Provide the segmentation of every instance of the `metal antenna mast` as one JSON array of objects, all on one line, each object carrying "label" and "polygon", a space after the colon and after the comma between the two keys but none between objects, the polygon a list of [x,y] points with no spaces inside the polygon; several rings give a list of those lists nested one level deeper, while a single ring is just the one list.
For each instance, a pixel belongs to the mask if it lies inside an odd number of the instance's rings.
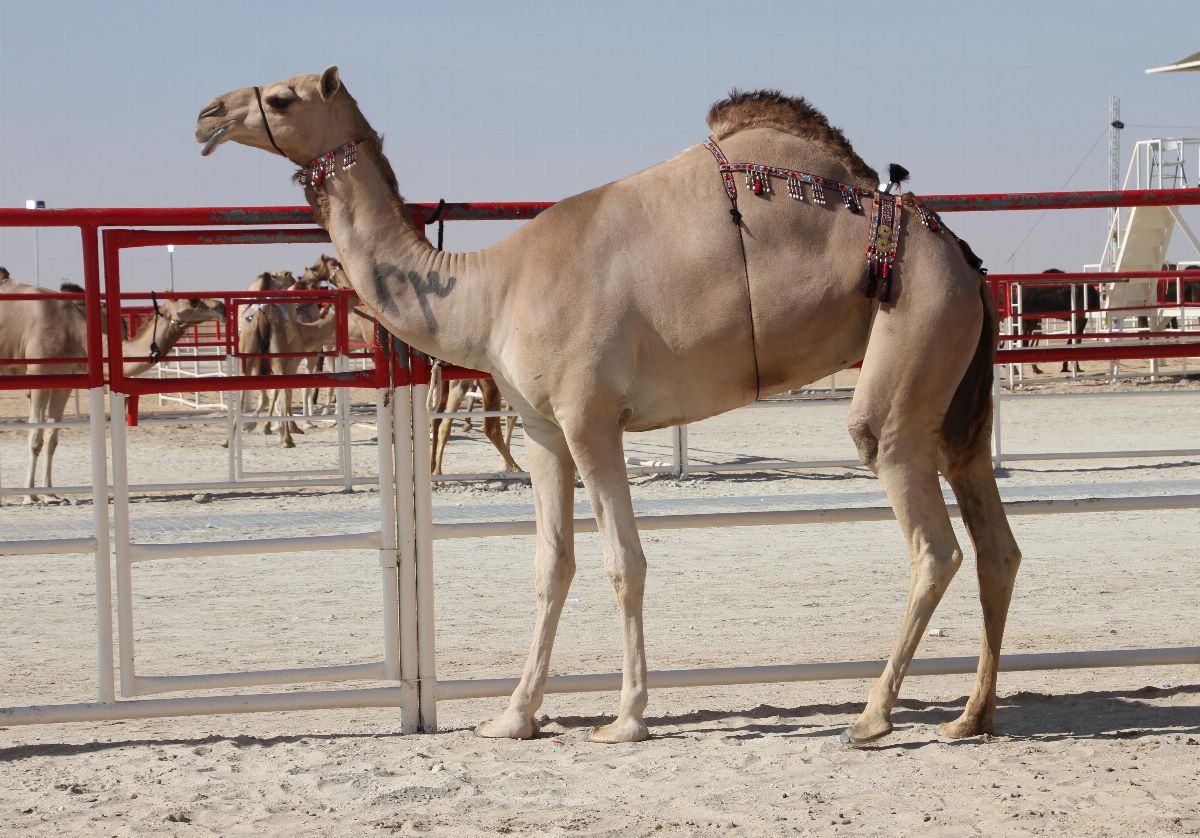
[{"label": "metal antenna mast", "polygon": [[[1120,118],[1120,100],[1118,96],[1110,96],[1109,107],[1110,114],[1109,149],[1109,190],[1115,191],[1120,188],[1120,132],[1124,125]],[[1120,208],[1114,207],[1111,212],[1109,241],[1106,250],[1105,261],[1115,267],[1118,252],[1120,229]]]}]

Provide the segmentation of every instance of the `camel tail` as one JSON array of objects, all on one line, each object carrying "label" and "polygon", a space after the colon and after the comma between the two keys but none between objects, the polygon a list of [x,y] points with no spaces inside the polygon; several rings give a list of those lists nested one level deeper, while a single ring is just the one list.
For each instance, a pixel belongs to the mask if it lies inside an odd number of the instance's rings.
[{"label": "camel tail", "polygon": [[958,473],[975,455],[979,446],[987,443],[992,414],[992,392],[994,363],[999,333],[995,303],[987,283],[980,280],[980,292],[984,313],[979,340],[969,366],[954,395],[943,422],[941,434],[948,461],[946,476],[950,477]]}]

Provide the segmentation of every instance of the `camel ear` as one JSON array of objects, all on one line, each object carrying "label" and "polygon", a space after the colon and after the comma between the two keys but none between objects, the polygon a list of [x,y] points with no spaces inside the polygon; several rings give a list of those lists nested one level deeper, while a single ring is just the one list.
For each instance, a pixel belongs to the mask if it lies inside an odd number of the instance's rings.
[{"label": "camel ear", "polygon": [[322,72],[320,80],[320,92],[322,99],[328,101],[340,89],[341,85],[338,67],[335,65],[331,65]]}]

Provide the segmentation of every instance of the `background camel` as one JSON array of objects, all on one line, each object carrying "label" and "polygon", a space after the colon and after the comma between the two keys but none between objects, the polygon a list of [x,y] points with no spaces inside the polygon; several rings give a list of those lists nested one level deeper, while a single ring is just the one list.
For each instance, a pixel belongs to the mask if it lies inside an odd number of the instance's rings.
[{"label": "background camel", "polygon": [[[255,306],[250,319],[242,317],[242,324],[247,327],[243,337],[239,336],[240,349],[244,354],[265,353],[288,353],[294,357],[244,358],[243,369],[247,374],[278,375],[297,373],[304,354],[315,355],[333,338],[336,327],[336,312],[333,306],[322,309],[318,304],[308,303],[266,303]],[[272,389],[265,405],[268,415],[291,416],[292,388]],[[286,418],[277,422],[283,447],[294,448],[293,433],[303,433],[291,420]],[[318,285],[310,279],[295,280],[290,290],[312,290]],[[268,419],[263,432],[270,433],[271,423]],[[255,423],[248,423],[247,428],[252,429]]]},{"label": "background camel", "polygon": [[[452,413],[458,410],[472,388],[477,386],[480,392],[483,411],[497,411],[503,408],[502,396],[496,383],[490,379],[461,379],[453,381],[443,381],[438,385],[433,402],[433,412]],[[509,472],[520,472],[521,468],[511,454],[510,442],[512,429],[515,423],[515,417],[508,417],[507,433],[502,424],[501,417],[486,415],[483,419],[484,434],[504,460],[504,469]],[[432,420],[432,474],[442,474],[445,450],[448,444],[454,419],[437,417]]]},{"label": "background camel", "polygon": [[[1100,309],[1100,298],[1097,286],[1093,282],[1076,286],[1074,310],[1079,312],[1072,317],[1072,287],[1068,285],[1057,286],[1034,284],[1026,285],[1021,288],[1021,314],[1045,314],[1031,334],[1044,335],[1044,320],[1055,319],[1067,321],[1070,335],[1083,334],[1087,324],[1089,310],[1094,311]],[[1036,338],[1021,341],[1022,346],[1036,347],[1040,341]],[[1044,269],[1043,274],[1064,273],[1059,268]],[[1081,338],[1067,338],[1068,345],[1081,343]],[[1035,374],[1043,373],[1037,364],[1031,364],[1032,370]],[[1062,361],[1061,372],[1069,372],[1068,362]],[[1082,370],[1077,361],[1074,365],[1076,373]],[[1016,292],[1010,288],[1015,303]]]},{"label": "background camel", "polygon": [[[243,375],[270,375],[269,359],[261,357],[262,352],[266,354],[270,339],[268,318],[262,313],[263,303],[238,305],[237,316],[239,354],[241,358],[241,371]],[[248,287],[248,291],[281,291],[291,288],[296,282],[295,276],[289,271],[273,271],[259,274]],[[254,412],[261,413],[266,409],[269,399],[268,391],[258,390],[258,403]],[[241,396],[243,412],[248,411],[249,391],[243,391]],[[245,425],[246,430],[253,430],[257,423],[250,422]],[[263,433],[269,433],[269,421]]]},{"label": "background camel", "polygon": [[[594,742],[625,742],[646,739],[647,670],[642,626],[646,565],[627,484],[622,434],[699,420],[747,403],[759,396],[795,388],[863,361],[850,412],[850,432],[862,459],[882,481],[910,550],[910,592],[895,645],[861,715],[843,735],[854,745],[885,736],[904,675],[929,620],[963,558],[939,487],[939,469],[949,478],[976,548],[984,631],[975,689],[960,719],[940,726],[941,734],[958,738],[992,731],[1000,643],[1020,554],[1001,505],[988,451],[991,376],[998,333],[990,294],[949,233],[915,224],[909,211],[889,303],[860,294],[869,219],[809,194],[804,202],[761,188],[729,192],[707,146],[694,146],[658,166],[559,202],[500,243],[479,253],[436,252],[409,219],[381,143],[332,66],[321,73],[221,94],[202,109],[194,134],[206,155],[228,140],[283,155],[299,167],[306,198],[329,233],[355,290],[388,331],[437,358],[490,373],[523,420],[537,516],[535,633],[522,676],[504,714],[479,726],[481,736],[533,737],[557,626],[575,566],[572,534],[576,468],[593,506],[624,633],[622,690],[616,720],[593,731]],[[879,180],[839,131],[805,101],[762,91],[734,94],[711,109],[708,124],[729,159],[812,173],[869,193]]]},{"label": "background camel", "polygon": [[[86,314],[77,301],[67,299],[11,300],[4,295],[44,292],[52,293],[47,289],[8,281],[0,284],[0,358],[84,358],[86,354]],[[126,376],[141,374],[166,355],[190,327],[208,320],[224,320],[223,303],[206,299],[164,300],[133,337],[122,342],[123,357],[127,358],[123,368]],[[60,429],[36,427],[30,429],[28,441],[29,454],[26,487],[33,490],[38,457],[45,445],[44,486],[52,488],[52,463]],[[71,391],[66,389],[31,391],[29,422],[61,422]],[[55,374],[84,372],[87,364],[77,360],[62,364],[29,366],[0,364],[0,375]],[[153,360],[140,360],[151,356],[151,341],[156,342],[161,356]],[[37,501],[37,495],[31,491],[26,498],[27,502]]]}]

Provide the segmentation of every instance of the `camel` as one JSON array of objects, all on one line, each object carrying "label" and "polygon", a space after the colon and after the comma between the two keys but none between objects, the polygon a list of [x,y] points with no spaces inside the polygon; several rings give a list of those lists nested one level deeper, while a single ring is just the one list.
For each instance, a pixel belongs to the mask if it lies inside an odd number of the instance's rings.
[{"label": "camel", "polygon": [[[615,720],[592,730],[592,742],[613,743],[647,739],[643,603],[646,569],[626,475],[622,434],[700,420],[863,362],[849,414],[849,431],[862,460],[881,480],[908,546],[911,572],[909,596],[891,654],[860,715],[842,736],[856,746],[888,735],[900,685],[930,618],[963,558],[939,486],[939,470],[948,477],[975,546],[983,617],[982,647],[974,689],[960,717],[938,728],[948,738],[971,736],[993,731],[1000,646],[1020,554],[1000,499],[989,453],[992,366],[998,336],[992,295],[953,236],[906,195],[906,226],[887,294],[864,284],[864,236],[886,231],[817,191],[836,182],[871,195],[879,178],[815,107],[772,91],[734,92],[709,110],[712,139],[636,174],[563,200],[494,246],[475,253],[437,252],[410,219],[381,142],[332,65],[322,72],[220,94],[201,109],[194,134],[205,156],[228,140],[279,155],[299,167],[306,198],[329,235],[356,291],[389,332],[434,357],[489,373],[523,420],[537,516],[534,636],[520,680],[504,712],[476,729],[484,737],[533,738],[556,630],[574,570],[573,493],[577,469],[594,511],[623,631],[622,687]],[[771,193],[765,168],[740,189],[711,148],[739,161],[816,173],[791,195]]]},{"label": "camel", "polygon": [[[81,359],[86,356],[86,317],[83,306],[77,301],[67,299],[5,300],[3,294],[50,293],[48,289],[9,281],[0,284],[0,358],[64,358]],[[155,313],[133,337],[122,341],[125,376],[134,376],[146,371],[169,352],[190,327],[207,320],[225,320],[223,303],[207,299],[180,299],[160,302]],[[28,440],[27,503],[37,502],[38,496],[34,491],[37,459],[45,446],[44,485],[52,489],[52,463],[58,440],[58,427],[35,427],[30,430]],[[30,423],[62,420],[71,389],[31,390],[29,419]],[[86,364],[78,360],[63,364],[29,366],[0,364],[0,375],[49,374],[86,372]],[[47,499],[57,499],[53,494],[47,494]]]},{"label": "camel", "polygon": [[[453,413],[458,410],[473,386],[478,386],[484,411],[499,411],[502,407],[502,394],[493,379],[463,379],[441,383],[431,401],[435,412]],[[511,416],[506,433],[502,426],[501,417],[488,416],[483,419],[484,433],[504,461],[504,470],[508,472],[520,472],[521,468],[512,456],[510,446],[511,432],[515,423]],[[432,474],[442,474],[445,450],[448,444],[454,419],[438,417],[432,423],[433,448],[432,453]]]},{"label": "camel", "polygon": [[[257,356],[268,351],[270,337],[268,320],[262,312],[264,306],[260,303],[237,306],[238,346],[241,359],[241,371],[243,375],[254,374],[269,375],[269,360]],[[289,271],[275,271],[260,273],[248,287],[248,291],[281,291],[291,288],[296,282],[295,276]],[[270,398],[266,389],[258,391],[258,404],[255,412],[260,415],[267,407]],[[248,411],[249,391],[242,391],[242,412]],[[246,424],[246,430],[253,430],[257,423],[251,422]],[[269,421],[264,429],[264,433],[270,433]]]},{"label": "camel", "polygon": [[[313,265],[306,268],[302,276],[312,287],[327,288],[350,288],[338,259],[322,253]],[[375,320],[355,306],[348,317],[348,340],[350,344],[373,345],[375,337]],[[319,398],[319,387],[304,390],[305,412],[310,416],[316,415]],[[325,356],[319,355],[306,361],[309,371],[324,372]],[[337,393],[332,388],[328,390],[323,412],[332,413]],[[339,348],[332,342],[323,347],[328,351],[335,351]]]},{"label": "camel", "polygon": [[[1068,285],[1057,286],[1034,284],[1021,288],[1021,302],[1022,314],[1042,314],[1046,315],[1031,334],[1044,335],[1044,320],[1057,319],[1068,323],[1069,333],[1073,335],[1082,334],[1086,327],[1088,318],[1087,311],[1100,310],[1100,298],[1097,286],[1091,282],[1079,286],[1077,293],[1080,298],[1075,306],[1076,315],[1072,314],[1072,287]],[[1021,341],[1022,346],[1036,347],[1040,341],[1036,338]],[[1043,274],[1063,273],[1061,269],[1052,268],[1043,270]],[[1067,345],[1082,343],[1080,338],[1067,338]],[[1062,361],[1061,373],[1067,373],[1070,369],[1067,361]],[[1031,365],[1034,374],[1043,374],[1036,363]],[[1082,368],[1077,361],[1074,365],[1075,372],[1081,372]]]},{"label": "camel", "polygon": [[[295,357],[248,358],[243,361],[244,371],[249,374],[296,374],[304,357],[295,353],[317,354],[332,339],[336,328],[336,312],[332,306],[323,309],[316,303],[269,303],[256,306],[249,321],[249,328],[244,331],[239,344],[243,353],[290,353]],[[268,415],[274,415],[278,405],[284,418],[292,415],[292,389],[273,389],[266,405]],[[295,447],[292,433],[304,433],[289,418],[278,422],[281,444],[287,448]],[[294,290],[313,290],[317,285],[308,279],[299,279],[290,287]],[[263,431],[269,434],[271,424],[268,420]]]}]

